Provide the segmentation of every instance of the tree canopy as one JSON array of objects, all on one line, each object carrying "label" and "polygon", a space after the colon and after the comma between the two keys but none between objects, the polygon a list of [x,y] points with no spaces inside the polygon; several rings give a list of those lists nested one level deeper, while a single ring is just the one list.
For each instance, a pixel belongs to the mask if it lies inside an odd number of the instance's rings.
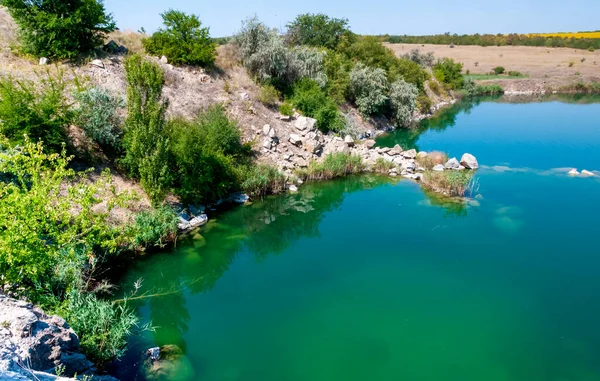
[{"label": "tree canopy", "polygon": [[354,40],[356,36],[348,29],[348,19],[331,18],[324,14],[312,14],[308,13],[297,16],[295,20],[291,22],[287,25],[288,31],[287,36],[289,45],[305,45],[319,47],[323,47],[335,50],[343,39]]}]

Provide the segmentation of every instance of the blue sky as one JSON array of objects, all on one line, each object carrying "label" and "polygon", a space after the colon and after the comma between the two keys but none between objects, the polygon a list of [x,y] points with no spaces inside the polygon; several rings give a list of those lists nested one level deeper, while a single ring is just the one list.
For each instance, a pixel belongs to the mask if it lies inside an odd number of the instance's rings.
[{"label": "blue sky", "polygon": [[228,0],[214,1],[172,0],[168,1],[150,0],[105,0],[105,8],[114,15],[119,28],[137,30],[142,26],[148,31],[153,31],[161,25],[160,13],[171,8],[199,15],[203,24],[210,27],[212,37],[233,35],[239,28],[242,20],[255,14],[263,21],[273,27],[282,28],[297,15],[303,13],[325,13],[331,16],[349,18],[353,32],[364,34],[408,34],[415,35],[445,33],[511,33],[600,30],[600,0],[500,0],[496,1],[482,0],[428,0],[424,1],[380,0],[355,0],[337,1],[315,0],[286,1],[278,0]]}]

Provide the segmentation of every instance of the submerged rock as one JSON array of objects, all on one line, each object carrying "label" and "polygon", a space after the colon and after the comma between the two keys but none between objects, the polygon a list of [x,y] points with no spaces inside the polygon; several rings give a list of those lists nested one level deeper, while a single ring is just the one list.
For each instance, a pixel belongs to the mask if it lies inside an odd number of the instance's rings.
[{"label": "submerged rock", "polygon": [[583,177],[594,177],[598,176],[594,173],[590,171],[583,169],[585,170],[582,170],[580,175]]},{"label": "submerged rock", "polygon": [[578,169],[571,169],[568,173],[569,176],[577,176],[581,174],[576,170]]},{"label": "submerged rock", "polygon": [[175,380],[182,381],[193,380],[195,376],[195,372],[190,361],[181,349],[175,345],[166,345],[159,348],[151,348],[146,352],[147,358],[143,364],[144,375],[146,380]]},{"label": "submerged rock", "polygon": [[478,169],[479,165],[477,159],[472,155],[468,153],[464,153],[460,161],[460,165],[461,163],[465,168],[470,169]]}]

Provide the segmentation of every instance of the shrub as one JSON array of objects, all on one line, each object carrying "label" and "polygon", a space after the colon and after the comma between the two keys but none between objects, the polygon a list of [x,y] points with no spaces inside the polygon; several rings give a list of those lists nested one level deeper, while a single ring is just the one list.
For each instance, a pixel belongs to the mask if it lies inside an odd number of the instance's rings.
[{"label": "shrub", "polygon": [[105,34],[115,30],[115,24],[111,15],[106,13],[102,1],[98,0],[77,0],[71,1],[49,0],[41,1],[1,0],[0,5],[6,6],[20,28],[20,37],[23,51],[29,54],[54,58],[72,58],[80,53],[84,53],[103,43]]},{"label": "shrub", "polygon": [[350,72],[355,64],[352,61],[344,55],[336,52],[329,52],[324,59],[324,68],[327,79],[327,83],[326,90],[329,96],[338,104],[342,104],[349,98]]},{"label": "shrub", "polygon": [[442,83],[447,85],[451,89],[458,89],[462,88],[464,79],[461,73],[462,71],[462,64],[454,62],[454,60],[447,58],[443,58],[436,63],[433,68],[434,75],[437,80]]},{"label": "shrub", "polygon": [[355,39],[354,34],[348,28],[348,20],[332,18],[323,14],[307,14],[298,15],[295,20],[291,22],[287,25],[288,31],[286,37],[290,45],[305,45],[319,47],[324,47],[330,49],[335,50],[343,39]]},{"label": "shrub", "polygon": [[144,189],[154,204],[160,203],[164,198],[172,182],[172,171],[169,165],[169,140],[165,115],[168,104],[166,100],[162,100],[162,90],[164,83],[164,75],[162,70],[157,64],[144,60],[138,54],[127,58],[124,62],[127,81],[127,117],[125,121],[125,133],[123,139],[125,154],[123,161],[132,176],[139,178]]},{"label": "shrub", "polygon": [[83,128],[87,135],[99,144],[115,148],[120,145],[121,133],[120,128],[122,121],[117,109],[124,107],[124,101],[120,97],[111,95],[107,90],[98,87],[91,87],[75,93],[74,98],[78,101],[78,105],[74,110],[75,120],[78,125]]},{"label": "shrub", "polygon": [[401,79],[393,83],[390,88],[389,100],[394,116],[396,122],[396,126],[401,127],[408,125],[411,121],[412,115],[416,107],[416,102],[419,92],[416,86],[408,83]]},{"label": "shrub", "polygon": [[143,211],[137,214],[134,219],[134,223],[130,229],[129,234],[133,248],[164,247],[167,240],[174,238],[177,232],[179,219],[177,213],[169,206],[164,205],[154,209]]},{"label": "shrub", "polygon": [[294,110],[292,104],[286,101],[280,106],[279,110],[281,114],[286,116],[290,116],[290,117],[294,115]]},{"label": "shrub", "polygon": [[61,150],[62,145],[66,140],[66,129],[71,119],[71,114],[64,95],[65,84],[61,71],[55,76],[48,72],[46,78],[42,78],[38,83],[10,78],[0,78],[0,132],[12,142],[19,144],[24,143],[24,134],[35,142],[43,141],[46,148],[52,151],[57,152]]},{"label": "shrub", "polygon": [[429,52],[422,55],[419,49],[412,49],[410,52],[403,55],[402,58],[412,61],[424,67],[432,67],[434,63],[435,59],[433,52]]},{"label": "shrub", "polygon": [[324,160],[320,162],[312,161],[307,168],[298,171],[298,175],[305,180],[320,180],[331,179],[365,171],[365,166],[360,156],[339,152],[337,153],[327,155]]},{"label": "shrub", "polygon": [[304,47],[300,47],[293,50],[294,56],[294,60],[292,64],[295,68],[294,70],[297,72],[297,78],[307,78],[315,81],[322,87],[326,86],[328,79],[324,71],[324,57],[327,55],[323,52],[313,48]]},{"label": "shrub", "polygon": [[377,113],[388,100],[387,94],[387,81],[384,69],[372,68],[359,63],[350,71],[350,92],[355,103],[362,114],[367,116]]},{"label": "shrub", "polygon": [[264,106],[271,107],[276,106],[279,101],[280,93],[271,85],[265,85],[261,87],[259,94],[259,100]]},{"label": "shrub", "polygon": [[303,79],[294,85],[293,92],[292,102],[304,115],[317,119],[317,126],[321,131],[326,132],[330,130],[337,131],[341,129],[343,125],[337,106],[334,101],[330,99],[322,88],[314,81],[307,79]]},{"label": "shrub", "polygon": [[380,173],[387,174],[388,174],[389,170],[395,167],[395,165],[393,162],[389,161],[386,160],[381,157],[378,157],[373,167],[373,171]]},{"label": "shrub", "polygon": [[284,175],[275,168],[267,165],[258,165],[251,167],[241,185],[241,186],[244,191],[252,196],[259,197],[263,197],[270,193],[278,193],[284,190],[286,181],[285,175]]},{"label": "shrub", "polygon": [[172,64],[181,64],[207,66],[214,64],[216,54],[216,46],[210,37],[208,27],[203,28],[201,23],[196,15],[188,15],[183,12],[174,10],[170,10],[161,14],[165,28],[157,31],[150,37],[143,41],[144,47],[149,54],[156,55],[163,55],[167,57]]},{"label": "shrub", "polygon": [[439,95],[440,95],[441,91],[441,89],[439,83],[436,81],[432,80],[428,82],[429,87],[434,94]]},{"label": "shrub", "polygon": [[242,28],[234,38],[233,41],[239,47],[242,57],[242,61],[245,62],[249,59],[266,45],[277,35],[277,31],[267,27],[264,23],[260,22],[257,17],[253,17],[242,22]]},{"label": "shrub", "polygon": [[433,105],[433,103],[431,99],[424,94],[419,94],[416,101],[417,103],[417,107],[420,113],[423,114],[429,114]]},{"label": "shrub", "polygon": [[500,66],[493,68],[493,73],[496,75],[501,75],[505,73],[505,68],[501,66]]},{"label": "shrub", "polygon": [[434,171],[426,171],[422,179],[422,185],[436,192],[445,194],[454,197],[463,197],[469,188],[469,185],[473,176],[473,171],[465,170],[461,171],[449,170],[440,172]]},{"label": "shrub", "polygon": [[593,47],[589,47],[588,50],[590,52],[595,52],[595,49]]},{"label": "shrub", "polygon": [[173,191],[181,198],[182,202],[195,204],[205,202],[211,202],[223,197],[238,187],[240,175],[238,167],[246,164],[250,156],[250,146],[241,144],[239,128],[235,122],[228,119],[222,106],[213,106],[200,113],[194,121],[188,121],[177,119],[170,122],[171,136],[171,150],[173,158],[171,169],[177,175],[173,184]]},{"label": "shrub", "polygon": [[513,77],[520,77],[524,75],[521,72],[517,71],[508,71],[507,75]]}]

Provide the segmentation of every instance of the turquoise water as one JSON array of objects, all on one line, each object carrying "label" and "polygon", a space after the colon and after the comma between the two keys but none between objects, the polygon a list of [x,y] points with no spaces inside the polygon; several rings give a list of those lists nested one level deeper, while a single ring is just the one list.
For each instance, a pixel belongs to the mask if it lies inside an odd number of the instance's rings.
[{"label": "turquoise water", "polygon": [[571,104],[555,102],[512,104],[495,101],[456,106],[434,121],[425,122],[418,133],[400,132],[380,139],[379,145],[395,144],[447,151],[455,157],[469,150],[486,167],[478,172],[480,198],[467,204],[445,202],[425,193],[413,182],[366,176],[303,186],[299,194],[273,197],[217,215],[197,236],[179,243],[175,251],[151,256],[134,264],[121,281],[126,293],[136,279],[144,279],[134,305],[144,322],[151,322],[157,329],[134,338],[125,358],[113,368],[122,380],[145,379],[139,360],[144,350],[155,345],[177,344],[185,353],[175,371],[154,379],[175,380],[247,381],[354,380],[560,381],[600,380],[600,247],[599,242],[600,180],[596,178],[569,178],[560,167],[600,169],[600,104]]}]

